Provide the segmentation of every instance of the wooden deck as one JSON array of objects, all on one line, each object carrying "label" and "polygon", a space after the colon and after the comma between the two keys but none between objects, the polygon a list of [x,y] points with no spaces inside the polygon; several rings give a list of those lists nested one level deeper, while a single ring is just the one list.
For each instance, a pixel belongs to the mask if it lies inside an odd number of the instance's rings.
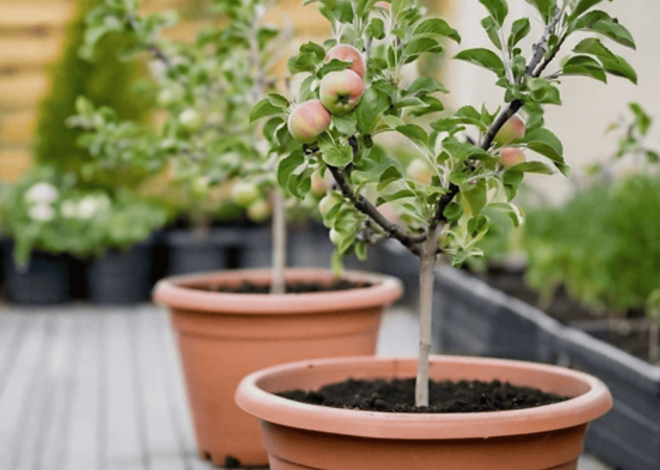
[{"label": "wooden deck", "polygon": [[[94,308],[76,305],[46,309],[0,308],[0,470],[207,470],[216,468],[198,458],[196,451],[179,365],[167,316],[160,308],[150,305],[128,308]],[[416,328],[414,315],[392,309],[386,317],[381,334],[381,355],[410,355]],[[580,470],[598,470],[606,468],[586,458],[580,465]]]}]

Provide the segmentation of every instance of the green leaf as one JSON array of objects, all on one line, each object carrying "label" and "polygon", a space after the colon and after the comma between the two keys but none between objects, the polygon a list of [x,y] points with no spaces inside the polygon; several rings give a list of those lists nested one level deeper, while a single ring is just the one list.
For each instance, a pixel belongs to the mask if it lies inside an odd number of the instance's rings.
[{"label": "green leaf", "polygon": [[544,128],[538,128],[527,132],[522,141],[530,149],[548,158],[554,162],[564,163],[563,154],[563,147],[560,140],[550,131]]},{"label": "green leaf", "polygon": [[416,56],[423,53],[430,52],[441,52],[443,48],[436,39],[428,37],[417,37],[414,38],[404,46],[403,53],[407,56]]},{"label": "green leaf", "polygon": [[297,150],[279,161],[277,169],[277,176],[278,184],[283,188],[287,188],[289,176],[299,167],[305,162],[305,156],[303,150]]},{"label": "green leaf", "polygon": [[652,123],[652,119],[641,106],[637,103],[630,103],[629,107],[635,116],[636,124],[639,129],[642,136],[646,136],[649,130]]},{"label": "green leaf", "polygon": [[440,18],[430,18],[423,21],[414,29],[413,36],[430,35],[437,35],[447,37],[458,43],[461,43],[461,38],[458,32],[454,29],[444,20]]},{"label": "green leaf", "polygon": [[575,55],[568,60],[564,65],[562,69],[562,75],[568,76],[575,75],[585,76],[593,78],[607,84],[607,77],[602,65],[590,56],[582,55]]},{"label": "green leaf", "polygon": [[448,222],[453,222],[459,220],[463,214],[463,207],[459,203],[451,201],[445,208],[443,212],[443,215]]},{"label": "green leaf", "polygon": [[391,194],[385,195],[378,197],[377,202],[376,200],[376,205],[379,206],[387,202],[391,202],[399,199],[416,197],[416,194],[412,190],[408,189],[403,189]]},{"label": "green leaf", "polygon": [[311,41],[310,41],[300,46],[300,53],[309,53],[314,54],[319,61],[323,60],[326,54],[325,49],[320,45]]},{"label": "green leaf", "polygon": [[479,214],[486,204],[487,200],[487,187],[485,179],[481,179],[476,182],[461,186],[461,192],[469,205],[473,216],[475,216]]},{"label": "green leaf", "polygon": [[504,66],[499,56],[489,49],[479,48],[472,49],[469,49],[462,51],[453,58],[472,63],[492,71],[499,76],[504,76]]},{"label": "green leaf", "polygon": [[295,74],[305,72],[314,72],[316,69],[318,63],[320,62],[314,53],[301,53],[292,57],[287,61],[287,65],[288,69],[291,74]]},{"label": "green leaf", "polygon": [[333,124],[336,129],[341,133],[345,135],[351,135],[355,134],[357,127],[357,118],[356,113],[352,112],[351,113],[339,116],[333,116]]},{"label": "green leaf", "polygon": [[436,79],[431,77],[420,77],[415,79],[411,85],[404,90],[403,89],[403,94],[407,96],[419,94],[424,94],[440,92],[447,92],[446,88]]},{"label": "green leaf", "polygon": [[530,22],[528,18],[522,18],[515,21],[512,25],[511,34],[508,40],[508,45],[509,49],[513,49],[516,45],[528,35],[531,29]]},{"label": "green leaf", "polygon": [[616,55],[603,45],[599,39],[592,38],[588,38],[581,41],[573,50],[575,52],[592,55],[597,57],[607,72],[610,74],[626,78],[637,85],[637,75],[633,68],[621,57]]},{"label": "green leaf", "polygon": [[615,19],[605,12],[598,10],[588,13],[577,20],[574,30],[585,30],[599,33],[620,44],[629,48],[636,49],[636,45],[634,39],[629,31]]},{"label": "green leaf", "polygon": [[416,143],[420,144],[425,148],[428,144],[428,136],[425,130],[421,127],[415,124],[409,123],[396,127],[396,131],[407,137],[412,141]]},{"label": "green leaf", "polygon": [[569,22],[577,18],[588,10],[592,8],[597,4],[602,2],[604,0],[579,0],[568,19]]},{"label": "green leaf", "polygon": [[286,109],[290,106],[290,102],[287,98],[280,94],[276,93],[270,93],[266,95],[268,99],[272,105],[277,107]]},{"label": "green leaf", "polygon": [[383,92],[372,86],[366,90],[356,110],[356,114],[358,123],[358,130],[363,134],[370,134],[378,120],[385,111],[389,109],[390,103],[388,96]]},{"label": "green leaf", "polygon": [[480,3],[485,6],[489,13],[501,28],[508,14],[508,6],[506,0],[479,0]]},{"label": "green leaf", "polygon": [[536,7],[539,12],[540,13],[545,24],[549,24],[552,19],[554,15],[555,10],[557,6],[557,0],[525,0],[529,3]]},{"label": "green leaf", "polygon": [[381,175],[379,179],[379,183],[377,187],[377,191],[381,191],[390,184],[396,181],[399,181],[404,177],[398,167],[392,165],[387,168]]},{"label": "green leaf", "polygon": [[488,231],[489,222],[488,218],[481,214],[471,218],[468,222],[467,226],[468,232],[471,238],[476,239],[480,238]]},{"label": "green leaf", "polygon": [[514,166],[510,169],[513,171],[528,173],[533,173],[540,174],[551,175],[555,173],[550,167],[545,164],[541,162],[535,161],[528,162],[524,162]]},{"label": "green leaf", "polygon": [[527,82],[529,88],[532,93],[532,97],[537,104],[553,104],[560,105],[561,101],[559,89],[548,80],[544,78],[530,78]]},{"label": "green leaf", "polygon": [[385,31],[385,25],[384,21],[380,18],[372,19],[369,27],[370,31],[374,38],[378,40],[384,39],[386,34]]},{"label": "green leaf", "polygon": [[340,147],[332,145],[322,150],[322,156],[325,163],[331,166],[341,168],[347,165],[353,161],[353,151],[350,145],[344,145]]},{"label": "green leaf", "polygon": [[490,16],[486,16],[481,22],[481,24],[488,36],[491,41],[499,50],[503,50],[502,44],[499,33],[500,29],[494,18]]},{"label": "green leaf", "polygon": [[286,113],[285,112],[287,109],[280,106],[273,105],[270,99],[268,97],[263,99],[259,102],[250,110],[249,119],[250,123],[262,118]]},{"label": "green leaf", "polygon": [[333,59],[328,63],[324,64],[317,73],[317,77],[321,78],[331,72],[336,71],[340,71],[348,69],[351,65],[351,62],[347,62],[341,61],[337,59]]},{"label": "green leaf", "polygon": [[513,223],[514,227],[520,227],[524,222],[524,214],[522,210],[514,204],[510,203],[491,203],[488,207],[505,212],[509,216]]}]

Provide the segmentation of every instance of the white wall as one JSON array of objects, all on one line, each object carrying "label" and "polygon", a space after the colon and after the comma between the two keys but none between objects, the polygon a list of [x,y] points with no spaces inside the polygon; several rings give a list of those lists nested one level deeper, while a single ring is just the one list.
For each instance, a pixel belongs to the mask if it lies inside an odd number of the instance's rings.
[{"label": "white wall", "polygon": [[[627,112],[627,102],[639,101],[650,114],[660,119],[660,0],[616,0],[601,3],[597,8],[606,10],[630,30],[637,41],[637,51],[629,50],[604,38],[605,43],[616,53],[625,57],[637,71],[639,76],[639,86],[634,85],[623,79],[611,77],[608,85],[583,77],[564,77],[560,88],[564,105],[560,107],[551,106],[547,108],[546,124],[564,142],[566,159],[577,175],[588,162],[604,158],[615,150],[616,134],[604,135],[605,127]],[[495,87],[492,73],[466,63],[452,60],[445,82],[452,92],[450,106],[458,107],[467,104],[478,106],[485,100],[493,109],[501,103],[503,90]],[[479,23],[486,14],[484,7],[475,0],[455,0],[450,21],[459,31],[463,38],[463,43],[450,52],[473,47],[489,47],[490,43]],[[533,176],[528,182],[554,202],[562,200],[570,193],[572,186],[563,176]],[[528,51],[532,42],[540,37],[542,25],[537,12],[523,0],[509,0],[511,19],[526,16],[531,17],[534,30],[523,45]],[[650,140],[656,148],[660,147],[660,122],[657,123]],[[564,48],[564,56],[577,41],[573,41]],[[549,71],[557,70],[550,66]]]}]

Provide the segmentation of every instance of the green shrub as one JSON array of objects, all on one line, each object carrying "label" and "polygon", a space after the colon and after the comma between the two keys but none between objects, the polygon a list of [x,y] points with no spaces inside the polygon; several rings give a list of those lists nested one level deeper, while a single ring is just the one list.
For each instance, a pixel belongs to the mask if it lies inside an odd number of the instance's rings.
[{"label": "green shrub", "polygon": [[609,185],[602,183],[576,195],[562,207],[551,209],[546,208],[529,211],[522,244],[528,258],[527,281],[535,288],[548,297],[559,284],[564,283],[573,297],[598,309],[608,309],[621,312],[643,308],[651,293],[660,287],[660,180],[650,175],[634,175]]},{"label": "green shrub", "polygon": [[[149,112],[151,99],[132,90],[137,79],[145,76],[144,66],[136,62],[126,63],[117,59],[118,51],[130,45],[130,39],[117,34],[107,36],[99,45],[94,63],[79,58],[79,50],[84,41],[85,17],[92,8],[101,2],[97,0],[77,0],[77,13],[67,29],[67,35],[63,55],[51,70],[51,90],[40,105],[35,148],[35,158],[37,162],[54,165],[65,171],[80,172],[88,156],[88,151],[78,146],[76,141],[82,130],[68,127],[65,123],[66,119],[75,114],[75,101],[78,96],[83,95],[99,106],[106,105],[115,109],[120,119],[144,120]],[[111,185],[114,180],[108,176],[95,174],[96,181],[85,182],[89,185]]]}]

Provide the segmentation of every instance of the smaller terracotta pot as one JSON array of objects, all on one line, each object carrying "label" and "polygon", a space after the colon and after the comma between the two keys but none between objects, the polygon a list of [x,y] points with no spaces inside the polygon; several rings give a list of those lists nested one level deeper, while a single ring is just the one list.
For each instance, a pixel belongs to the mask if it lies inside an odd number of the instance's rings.
[{"label": "smaller terracotta pot", "polygon": [[[310,358],[374,354],[383,308],[400,297],[402,290],[400,282],[392,277],[349,271],[344,277],[358,282],[368,281],[372,286],[345,291],[279,295],[222,293],[200,290],[192,287],[224,284],[237,285],[244,281],[267,284],[271,277],[270,270],[236,270],[167,278],[157,284],[154,295],[156,301],[169,307],[173,325],[176,331],[200,455],[219,465],[236,458],[242,466],[266,465],[268,459],[261,443],[257,421],[237,407],[233,398],[237,385],[245,375],[268,366]],[[291,269],[286,272],[287,281],[313,281],[329,284],[334,278],[331,271],[318,269]]]},{"label": "smaller terracotta pot", "polygon": [[305,361],[273,367],[251,374],[242,381],[236,393],[237,405],[260,420],[263,442],[268,453],[271,470],[388,470],[441,468],[447,470],[575,470],[582,450],[587,423],[609,411],[613,402],[605,385],[599,380],[586,374],[554,366],[516,361],[448,356],[432,358],[430,375],[435,380],[502,380],[521,386],[531,386],[573,398],[564,402],[530,409],[480,413],[423,414],[368,412],[309,405],[278,397],[274,393],[294,389],[312,390],[347,379],[406,378],[415,376],[416,359],[360,357]]}]

